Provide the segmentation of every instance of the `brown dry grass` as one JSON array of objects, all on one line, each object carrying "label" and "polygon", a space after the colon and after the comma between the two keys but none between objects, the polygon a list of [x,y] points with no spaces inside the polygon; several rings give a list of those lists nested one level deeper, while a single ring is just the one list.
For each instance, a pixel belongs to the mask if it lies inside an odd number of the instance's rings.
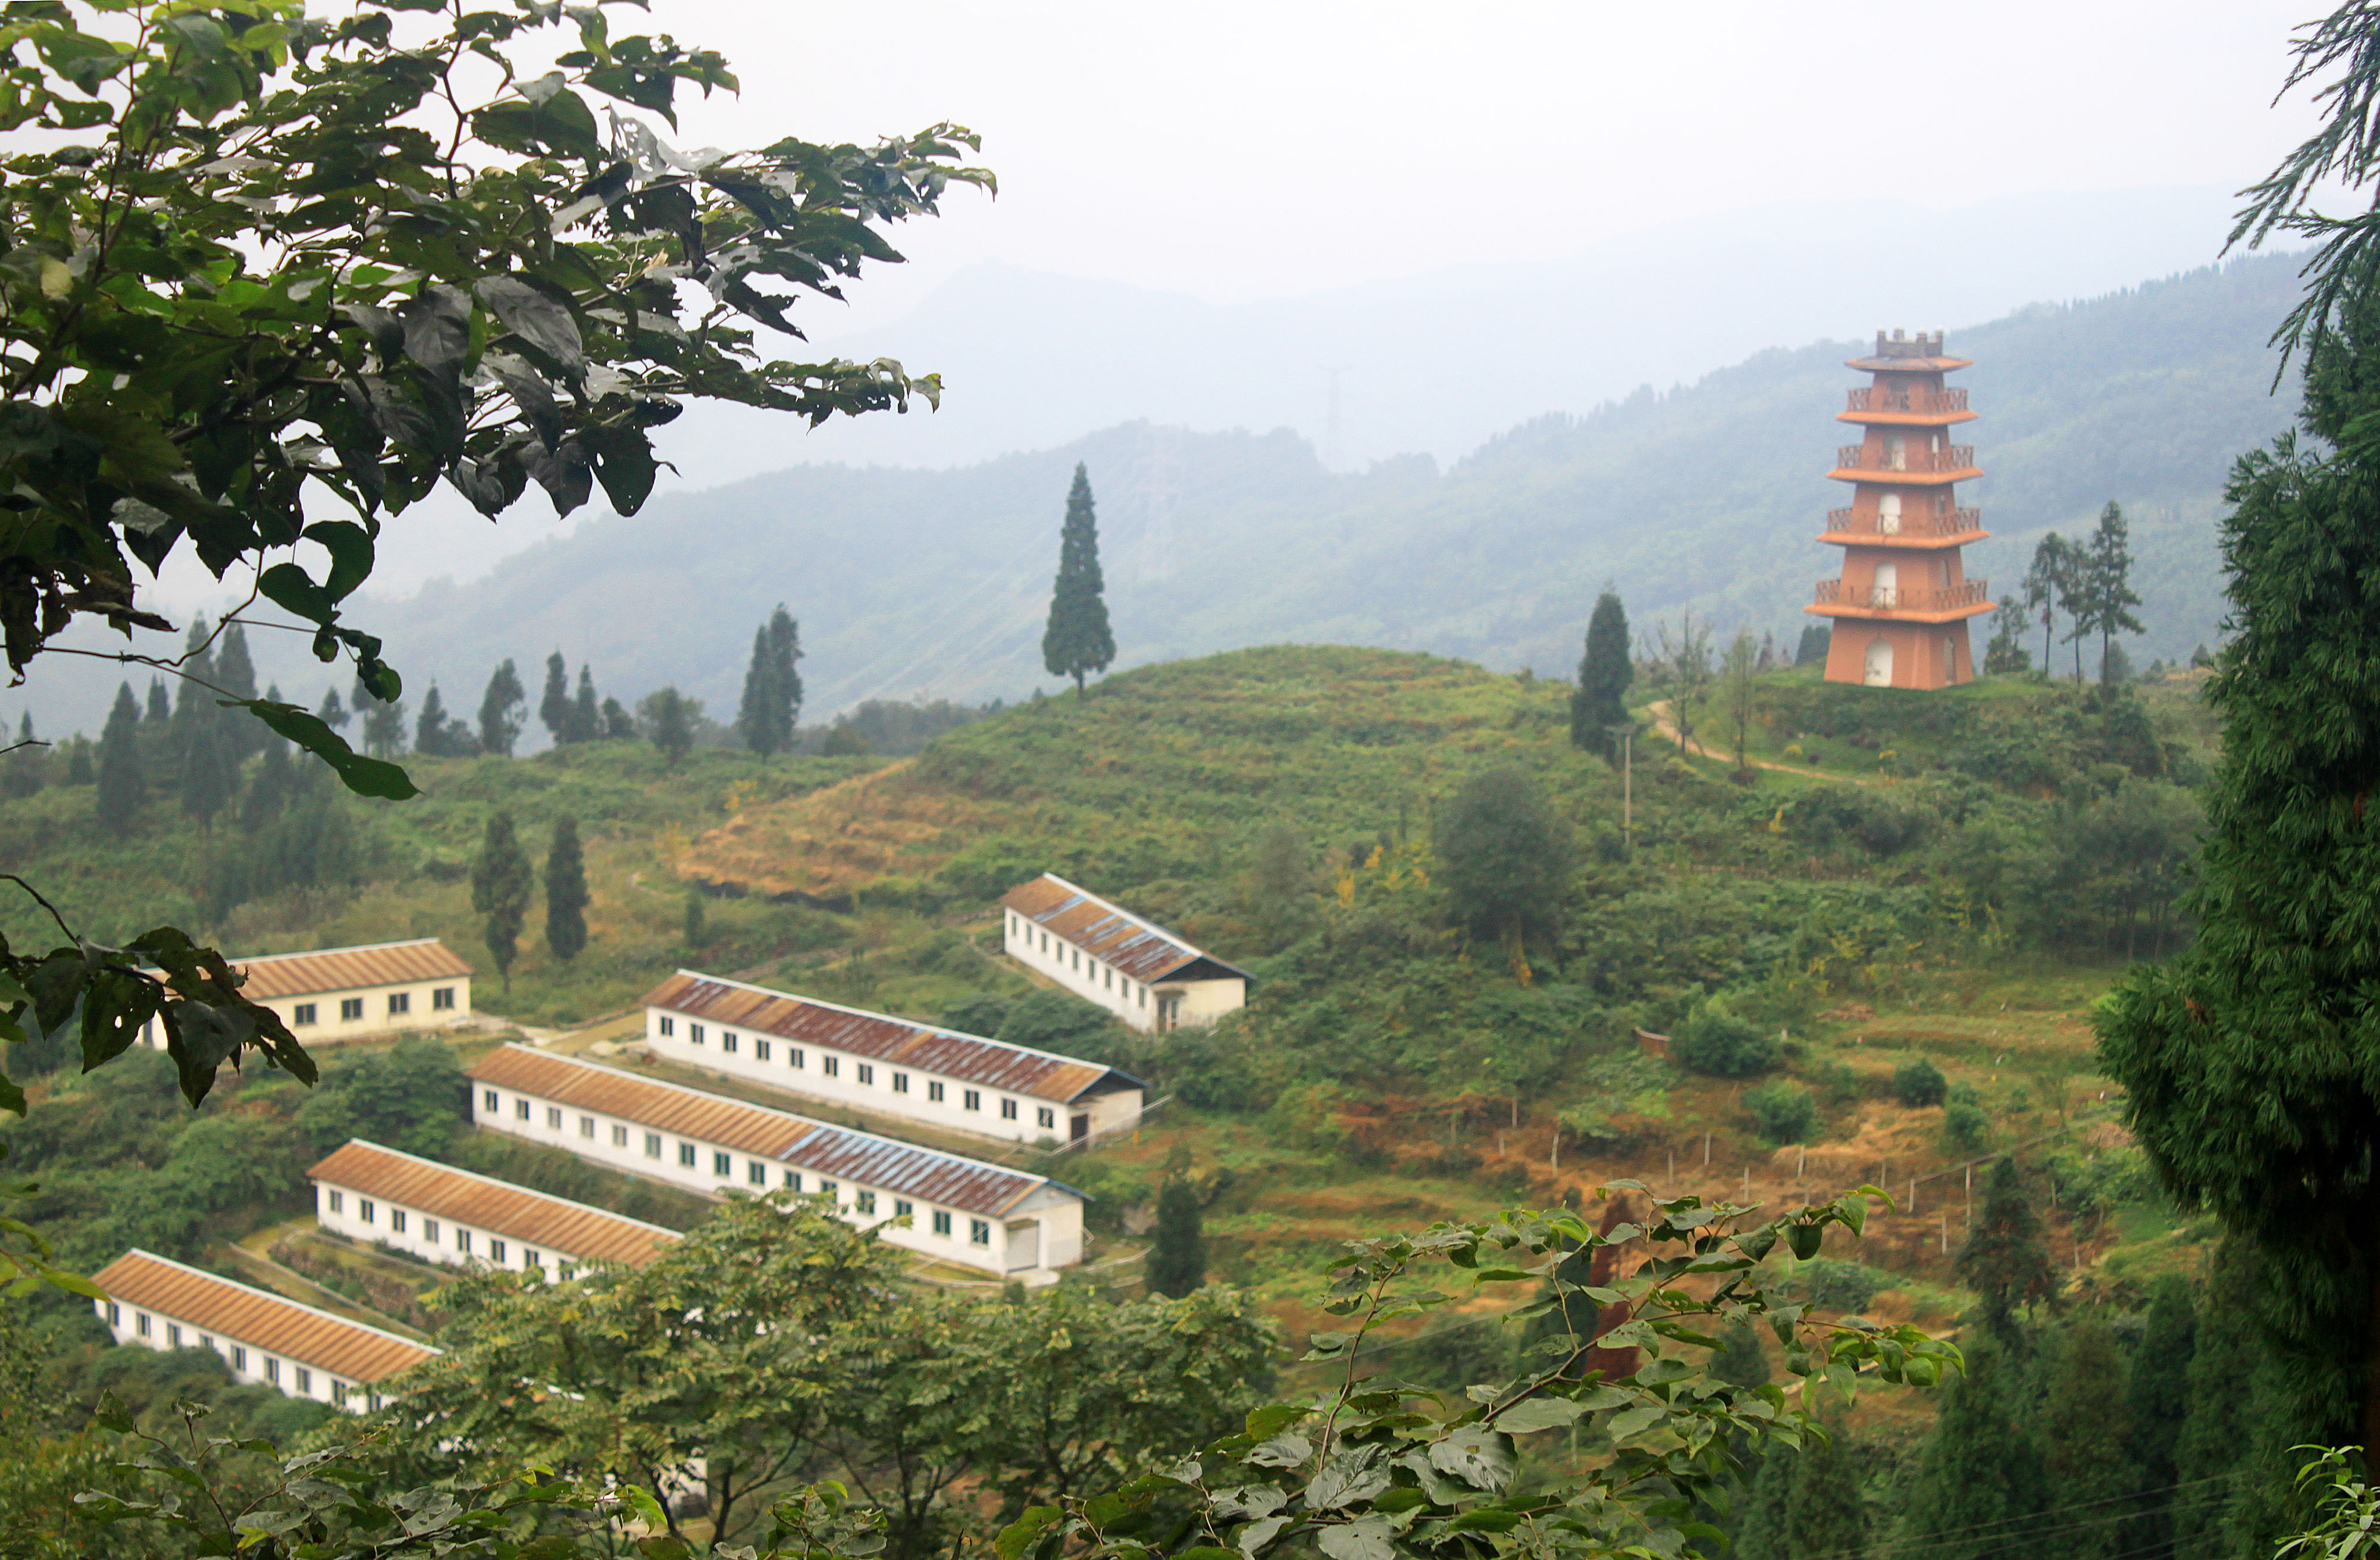
[{"label": "brown dry grass", "polygon": [[796,895],[821,901],[844,901],[866,885],[887,877],[927,877],[957,852],[974,832],[1007,827],[1015,821],[1014,808],[970,799],[921,780],[906,761],[798,798],[745,808],[679,852],[672,865],[681,877],[770,896]]}]

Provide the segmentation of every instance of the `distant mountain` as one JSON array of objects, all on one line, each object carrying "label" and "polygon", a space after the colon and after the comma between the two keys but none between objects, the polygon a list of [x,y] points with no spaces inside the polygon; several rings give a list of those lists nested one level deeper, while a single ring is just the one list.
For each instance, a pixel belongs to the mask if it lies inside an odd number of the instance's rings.
[{"label": "distant mountain", "polygon": [[[1513,428],[1447,470],[1421,455],[1334,475],[1296,434],[1197,433],[1137,421],[1050,449],[946,470],[808,466],[705,492],[665,495],[635,518],[605,518],[505,561],[483,579],[363,609],[417,693],[438,678],[452,707],[473,707],[492,665],[512,656],[534,688],[536,662],[557,645],[623,698],[673,682],[731,715],[754,627],[780,599],[801,619],[810,719],[870,696],[978,699],[1054,686],[1038,648],[1070,470],[1086,462],[1100,505],[1103,553],[1122,666],[1269,642],[1369,644],[1568,672],[1596,590],[1615,582],[1640,626],[1685,608],[1790,641],[1835,554],[1811,540],[1840,487],[1826,480],[1858,341],[1763,353],[1667,395],[1645,391],[1581,417],[1547,416]],[[2296,390],[2273,396],[2268,333],[2296,295],[2296,260],[2263,256],[2067,306],[2037,306],[1950,336],[1980,419],[1970,427],[1986,478],[1961,490],[1996,536],[1973,552],[1969,572],[2010,584],[2045,529],[2082,530],[2110,497],[2131,512],[2148,632],[2135,655],[2175,657],[2215,636],[2221,613],[2212,537],[2228,463],[2289,424]],[[258,644],[261,670],[303,697],[319,697],[325,675],[292,644]],[[86,698],[42,729],[96,728],[114,670],[96,666]]]}]

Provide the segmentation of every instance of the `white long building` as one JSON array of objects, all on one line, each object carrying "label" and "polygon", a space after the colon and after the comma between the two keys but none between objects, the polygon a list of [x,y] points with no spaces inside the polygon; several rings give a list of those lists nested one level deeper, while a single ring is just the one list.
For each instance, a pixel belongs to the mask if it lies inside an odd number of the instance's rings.
[{"label": "white long building", "polygon": [[[434,937],[228,961],[246,978],[241,994],[275,1012],[301,1043],[338,1042],[410,1031],[454,1027],[470,1022],[472,966]],[[142,1043],[153,1048],[163,1044],[153,1019],[143,1029]]]},{"label": "white long building", "polygon": [[430,1346],[134,1248],[92,1276],[106,1298],[93,1305],[117,1343],[164,1350],[203,1347],[222,1356],[235,1380],[358,1411],[376,1405],[381,1383],[441,1352]]},{"label": "white long building", "polygon": [[1111,1067],[682,969],[646,997],[646,1046],[659,1057],[867,1112],[901,1118],[943,1131],[1024,1143],[1089,1140],[1135,1125],[1147,1088],[1141,1080]]},{"label": "white long building", "polygon": [[1248,974],[1113,903],[1052,874],[1045,874],[1002,896],[1004,949],[1008,955],[1067,990],[1111,1010],[1135,1028],[1159,1032],[1208,1023],[1245,1004]]},{"label": "white long building", "polygon": [[539,1272],[567,1281],[589,1260],[608,1260],[640,1267],[681,1237],[674,1230],[359,1140],[350,1140],[308,1172],[316,1189],[318,1226],[324,1230],[430,1263]]},{"label": "white long building", "polygon": [[1083,1194],[1051,1179],[510,1043],[470,1067],[473,1119],[482,1128],[566,1150],[591,1162],[710,1195],[782,1190],[832,1197],[839,1216],[863,1227],[880,1227],[884,1242],[940,1260],[1030,1284],[1055,1282],[1057,1270],[1081,1262]]}]

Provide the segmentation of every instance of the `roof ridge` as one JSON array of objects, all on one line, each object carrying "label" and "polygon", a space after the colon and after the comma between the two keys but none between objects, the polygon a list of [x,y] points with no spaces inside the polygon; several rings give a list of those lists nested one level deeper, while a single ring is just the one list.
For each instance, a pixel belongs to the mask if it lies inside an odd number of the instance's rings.
[{"label": "roof ridge", "polygon": [[698,980],[824,1008],[862,1018],[879,1019],[927,1033],[965,1039],[1056,1062],[1101,1068],[1109,1071],[1121,1070],[1111,1064],[1044,1050],[968,1032],[853,1007],[820,998],[680,967],[675,973]]},{"label": "roof ridge", "polygon": [[1054,873],[1045,871],[1039,876],[1055,882],[1139,928],[1142,933],[1157,937],[1180,948],[1194,958],[1210,959],[1219,963],[1224,962],[1170,927],[1161,926],[1150,920],[1094,891],[1074,883]]},{"label": "roof ridge", "polygon": [[955,1162],[973,1165],[1042,1184],[1057,1184],[1047,1177],[856,1128],[823,1121],[774,1107],[759,1105],[730,1095],[663,1079],[650,1078],[629,1070],[540,1049],[516,1042],[507,1042],[502,1049],[517,1050],[571,1066],[790,1119],[809,1127]]},{"label": "roof ridge", "polygon": [[339,1325],[371,1334],[433,1355],[445,1352],[437,1346],[329,1312],[251,1284],[248,1284],[135,1246],[127,1249],[125,1256],[139,1256],[191,1276],[240,1289],[283,1306],[300,1311]]},{"label": "roof ridge", "polygon": [[285,953],[240,956],[228,959],[226,962],[235,966],[252,963],[380,950],[443,943],[443,937],[431,936],[380,943],[293,951]]},{"label": "roof ridge", "polygon": [[[516,1191],[537,1200],[591,1214],[676,1238],[683,1238],[684,1232],[532,1188],[476,1172],[352,1136],[343,1147],[358,1146],[507,1191]],[[310,1178],[341,1150],[334,1150],[308,1172]]]}]

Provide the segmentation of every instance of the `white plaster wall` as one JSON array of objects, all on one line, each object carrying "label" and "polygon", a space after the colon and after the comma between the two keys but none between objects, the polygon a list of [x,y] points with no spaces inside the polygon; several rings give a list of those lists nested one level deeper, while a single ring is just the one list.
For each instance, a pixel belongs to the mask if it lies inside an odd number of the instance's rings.
[{"label": "white plaster wall", "polygon": [[[917,1121],[942,1131],[1023,1143],[1068,1139],[1071,1117],[1086,1107],[998,1091],[938,1073],[880,1062],[802,1042],[746,1031],[659,1008],[647,1009],[646,1044],[658,1057],[824,1102]],[[1094,1133],[1129,1123],[1140,1112],[1139,1090],[1103,1096],[1090,1110]],[[765,1044],[770,1053],[764,1061],[759,1052]],[[905,1080],[906,1089],[895,1087],[895,1078]],[[698,1027],[703,1034],[699,1045],[693,1038]],[[943,1098],[932,1098],[938,1083]]]},{"label": "white plaster wall", "polygon": [[1185,1026],[1208,1024],[1228,1012],[1244,1007],[1245,998],[1245,983],[1238,979],[1211,979],[1165,983],[1166,986],[1178,989],[1183,994],[1179,1023]]},{"label": "white plaster wall", "polygon": [[[316,1181],[318,1226],[363,1245],[381,1246],[420,1261],[456,1266],[480,1265],[524,1272],[534,1266],[558,1279],[571,1278],[583,1258],[577,1253],[521,1240],[363,1193],[334,1182]],[[403,1229],[396,1228],[396,1215],[403,1215]]]},{"label": "white plaster wall", "polygon": [[[300,1041],[341,1041],[384,1034],[448,1028],[466,1022],[471,1018],[470,977],[457,976],[420,982],[265,999],[260,1004],[273,1011]],[[456,1005],[453,1010],[436,1010],[431,1006],[436,990],[453,987]],[[163,1038],[152,1019],[143,1029],[141,1043],[152,1048],[162,1047]],[[351,1020],[339,1018],[343,1000],[358,999],[363,1003],[362,1016]],[[407,997],[408,1012],[390,1015],[388,998],[398,993]],[[311,1024],[298,1022],[296,1010],[311,1003],[317,1016]]]},{"label": "white plaster wall", "polygon": [[[179,1319],[119,1302],[94,1301],[94,1310],[117,1344],[168,1350],[174,1348],[211,1348],[225,1360],[236,1383],[269,1386],[287,1397],[307,1397],[326,1403],[334,1402],[334,1385],[347,1386],[346,1409],[352,1413],[365,1410],[367,1389],[320,1369],[259,1348],[239,1339],[212,1335]],[[177,1346],[169,1340],[168,1326],[180,1326],[182,1342]],[[300,1392],[298,1383],[300,1369],[308,1373],[307,1389]],[[278,1382],[268,1375],[268,1360],[278,1364]],[[150,1331],[143,1336],[138,1328],[145,1314]],[[118,1319],[109,1321],[109,1305],[118,1306]]]},{"label": "white plaster wall", "polygon": [[1116,1014],[1133,1027],[1145,1030],[1154,1027],[1155,1006],[1148,986],[1122,973],[1012,910],[1003,910],[1003,949],[1021,962],[1058,983],[1062,987]]},{"label": "white plaster wall", "polygon": [[[471,1095],[474,1119],[481,1127],[572,1152],[588,1160],[712,1196],[787,1189],[814,1195],[822,1184],[814,1173],[676,1134],[653,1134],[640,1125],[557,1106],[542,1098],[474,1082]],[[909,1227],[883,1228],[880,1238],[888,1244],[998,1275],[1005,1275],[1006,1234],[1002,1220],[902,1197],[884,1190],[844,1181],[836,1188],[836,1213],[843,1220],[863,1228],[887,1223],[900,1214],[899,1203],[911,1203]],[[951,1233],[935,1233],[932,1215],[937,1210],[950,1215]],[[978,1219],[988,1226],[987,1240],[976,1241],[974,1225]],[[659,1136],[659,1156],[646,1153],[647,1137]],[[725,1153],[728,1175],[717,1174],[715,1155]],[[625,1128],[626,1144],[615,1143],[613,1128]],[[875,1197],[873,1213],[861,1206],[866,1194]],[[686,1149],[692,1149],[693,1165],[683,1163]],[[529,1111],[525,1121],[518,1108],[525,1101]],[[1078,1222],[1080,1203],[1069,1196]]]}]

